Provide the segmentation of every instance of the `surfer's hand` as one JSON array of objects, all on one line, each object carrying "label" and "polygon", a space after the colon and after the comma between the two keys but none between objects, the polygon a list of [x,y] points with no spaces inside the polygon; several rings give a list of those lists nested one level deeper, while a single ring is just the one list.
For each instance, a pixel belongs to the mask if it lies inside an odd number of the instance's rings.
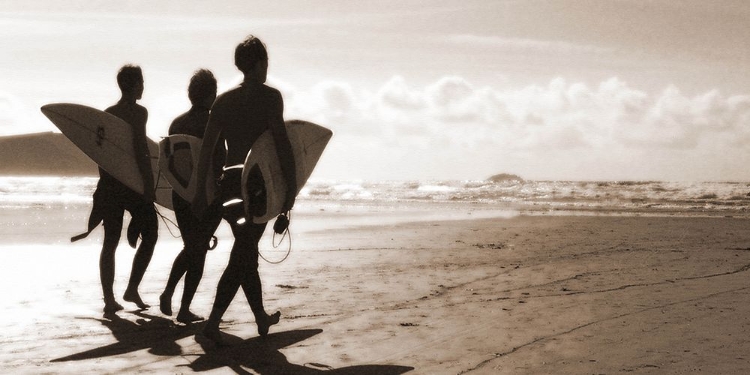
[{"label": "surfer's hand", "polygon": [[283,211],[286,212],[291,210],[296,200],[296,195],[294,194],[287,194],[286,197],[285,202],[283,206]]},{"label": "surfer's hand", "polygon": [[155,194],[154,190],[150,189],[148,189],[144,194],[144,198],[147,202],[152,203],[155,201]]}]

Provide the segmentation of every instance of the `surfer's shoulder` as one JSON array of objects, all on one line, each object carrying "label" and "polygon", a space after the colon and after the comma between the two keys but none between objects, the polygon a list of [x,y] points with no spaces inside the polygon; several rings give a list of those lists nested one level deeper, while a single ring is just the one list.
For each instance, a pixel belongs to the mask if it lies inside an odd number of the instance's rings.
[{"label": "surfer's shoulder", "polygon": [[[217,96],[217,97],[213,104],[211,111],[212,115],[216,116],[216,114],[221,112],[222,108],[225,107],[228,102],[232,102],[233,100],[232,98],[237,96],[234,89],[228,91]],[[219,109],[219,111],[216,110]]]},{"label": "surfer's shoulder", "polygon": [[281,92],[277,89],[273,87],[264,84],[262,87],[263,93],[271,97],[277,98],[281,98]]},{"label": "surfer's shoulder", "polygon": [[122,102],[118,102],[118,103],[107,108],[105,112],[116,115],[122,113],[134,113],[141,116],[147,116],[148,112],[146,108],[137,103],[130,104],[126,104]]},{"label": "surfer's shoulder", "polygon": [[189,115],[189,111],[180,115],[174,119],[170,125],[168,132],[169,135],[178,134],[182,134],[185,132],[184,128],[185,128],[184,124],[185,124]]},{"label": "surfer's shoulder", "polygon": [[263,94],[267,99],[272,106],[275,107],[283,106],[283,102],[282,95],[280,91],[272,87],[263,84]]},{"label": "surfer's shoulder", "polygon": [[242,95],[241,91],[243,86],[237,86],[223,93],[219,94],[213,104],[212,109],[216,107],[217,104],[221,105],[223,103],[228,101],[237,100]]},{"label": "surfer's shoulder", "polygon": [[146,116],[147,114],[148,116],[148,110],[143,106],[135,102],[134,107],[133,107],[137,114]]}]

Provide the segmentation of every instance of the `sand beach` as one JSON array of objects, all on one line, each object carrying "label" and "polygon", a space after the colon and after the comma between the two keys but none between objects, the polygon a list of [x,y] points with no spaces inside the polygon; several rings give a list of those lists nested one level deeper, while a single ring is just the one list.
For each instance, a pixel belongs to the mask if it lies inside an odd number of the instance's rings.
[{"label": "sand beach", "polygon": [[[532,215],[500,214],[460,208],[447,215],[417,211],[304,209],[292,219],[292,254],[281,264],[260,263],[267,310],[281,310],[282,319],[265,341],[259,338],[247,303],[241,293],[235,298],[221,325],[231,346],[217,349],[194,339],[203,324],[183,325],[160,313],[157,304],[172,262],[182,245],[162,222],[157,250],[141,287],[142,297],[153,307],[139,311],[130,303],[115,317],[103,317],[97,264],[101,238],[101,227],[88,239],[72,244],[67,239],[83,227],[87,213],[85,204],[78,209],[45,219],[42,206],[4,217],[1,233],[8,239],[0,255],[3,295],[0,304],[0,369],[3,373],[52,374],[83,373],[391,374],[619,374],[746,373],[750,368],[750,283],[750,220],[743,217],[710,216],[580,215],[537,213]],[[219,228],[219,246],[208,255],[205,273],[193,304],[193,312],[207,316],[231,243],[227,226]],[[118,251],[115,291],[119,297],[124,292],[133,251],[123,239]],[[261,249],[270,260],[282,259],[286,245],[272,249],[269,227]],[[181,291],[178,287],[173,304],[178,307]]]}]

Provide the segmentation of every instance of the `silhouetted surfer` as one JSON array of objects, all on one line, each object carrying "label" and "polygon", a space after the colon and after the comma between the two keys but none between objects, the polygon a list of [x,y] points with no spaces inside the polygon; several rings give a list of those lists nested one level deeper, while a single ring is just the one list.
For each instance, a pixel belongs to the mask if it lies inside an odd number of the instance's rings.
[{"label": "silhouetted surfer", "polygon": [[[271,129],[289,192],[285,198],[284,212],[290,210],[295,202],[296,186],[294,159],[283,119],[283,101],[280,92],[264,84],[267,76],[268,58],[266,48],[258,38],[251,35],[235,48],[235,64],[244,75],[244,82],[239,86],[219,96],[213,106],[205,135],[198,170],[197,192],[193,207],[195,212],[202,213],[206,206],[204,191],[210,156],[216,144],[225,141],[227,145],[227,155],[224,174],[221,179],[221,200],[224,204],[224,218],[229,222],[235,239],[228,264],[218,284],[216,297],[203,334],[217,343],[222,343],[218,324],[241,285],[254,314],[259,334],[266,337],[270,326],[279,322],[280,312],[268,316],[263,306],[261,282],[258,272],[258,243],[267,224],[254,224],[251,217],[246,219],[242,203],[241,184],[242,166],[252,145],[264,131]],[[264,192],[259,192],[259,199],[265,200]]]},{"label": "silhouetted surfer", "polygon": [[[206,256],[211,238],[221,221],[221,203],[219,199],[199,218],[194,215],[189,203],[173,191],[172,200],[184,247],[175,260],[164,292],[160,297],[160,310],[167,315],[172,315],[171,301],[175,288],[181,277],[185,274],[185,280],[180,310],[176,320],[185,324],[204,319],[190,311],[190,305],[202,277]],[[210,70],[199,70],[191,78],[188,89],[188,95],[192,105],[191,109],[174,120],[169,129],[169,134],[185,134],[202,138],[209,118],[209,112],[217,93],[217,82]],[[214,156],[214,169],[220,172],[224,157],[224,150],[221,144]]]},{"label": "silhouetted surfer", "polygon": [[158,234],[158,223],[154,205],[154,184],[150,161],[145,128],[148,115],[147,109],[135,102],[143,97],[144,83],[141,68],[137,66],[126,65],[117,73],[117,82],[122,94],[121,99],[113,106],[106,109],[107,112],[120,118],[132,126],[133,142],[138,166],[144,182],[144,195],[137,194],[99,167],[100,178],[93,196],[93,207],[89,222],[89,232],[73,239],[83,238],[103,220],[104,236],[99,265],[104,301],[104,313],[113,313],[124,308],[114,298],[113,288],[115,272],[115,253],[122,233],[124,211],[126,210],[133,216],[128,231],[128,240],[134,248],[140,234],[142,240],[134,257],[129,282],[123,297],[125,301],[133,302],[141,309],[148,308],[139,295],[138,288],[152,257]]}]

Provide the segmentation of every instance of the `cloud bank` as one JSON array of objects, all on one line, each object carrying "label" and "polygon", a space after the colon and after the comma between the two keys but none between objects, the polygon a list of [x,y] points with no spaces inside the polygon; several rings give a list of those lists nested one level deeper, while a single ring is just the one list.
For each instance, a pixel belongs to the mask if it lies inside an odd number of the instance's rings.
[{"label": "cloud bank", "polygon": [[[656,94],[650,94],[632,87],[617,78],[611,78],[594,87],[557,78],[545,86],[504,89],[476,85],[460,77],[448,76],[422,87],[411,86],[403,77],[395,76],[374,92],[359,90],[344,82],[324,82],[304,91],[276,81],[285,96],[287,105],[286,116],[308,119],[331,127],[342,141],[378,145],[381,154],[396,152],[412,160],[421,159],[418,170],[437,177],[442,173],[453,178],[481,177],[500,168],[513,172],[526,172],[538,177],[561,178],[566,172],[571,179],[618,178],[616,171],[624,178],[682,179],[675,171],[675,165],[687,167],[693,157],[700,159],[695,171],[684,175],[684,179],[734,179],[750,177],[730,160],[748,160],[750,145],[750,95],[726,96],[715,90],[693,96],[684,95],[673,85]],[[372,159],[383,158],[373,151]]]}]

